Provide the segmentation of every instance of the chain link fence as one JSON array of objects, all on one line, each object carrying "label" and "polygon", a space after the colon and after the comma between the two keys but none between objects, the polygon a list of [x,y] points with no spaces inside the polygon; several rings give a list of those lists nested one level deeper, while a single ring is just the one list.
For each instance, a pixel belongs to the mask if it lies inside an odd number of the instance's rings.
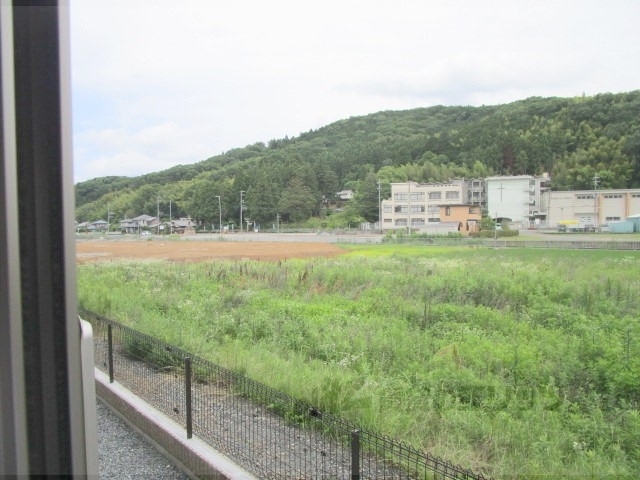
[{"label": "chain link fence", "polygon": [[96,366],[109,374],[110,382],[117,381],[150,404],[185,427],[187,439],[195,435],[258,477],[272,479],[470,479],[485,480],[484,476],[421,451],[385,436],[361,429],[354,423],[325,412],[260,383],[89,311],[80,308],[81,316],[93,324]]}]

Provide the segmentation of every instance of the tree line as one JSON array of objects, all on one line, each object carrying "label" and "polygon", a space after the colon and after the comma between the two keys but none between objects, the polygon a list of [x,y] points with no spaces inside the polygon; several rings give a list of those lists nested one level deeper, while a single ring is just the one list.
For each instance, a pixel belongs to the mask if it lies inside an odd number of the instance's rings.
[{"label": "tree line", "polygon": [[[76,184],[77,221],[88,221],[106,217],[108,208],[115,220],[146,214],[155,215],[159,204],[166,218],[171,200],[173,217],[189,215],[202,225],[217,225],[222,212],[223,223],[240,220],[240,191],[245,199],[242,209],[245,217],[260,224],[271,225],[278,214],[284,223],[319,222],[331,226],[378,219],[378,196],[389,198],[391,181],[441,182],[453,178],[483,178],[488,176],[551,173],[553,190],[591,189],[595,173],[600,177],[600,188],[639,188],[640,183],[640,95],[639,91],[568,98],[531,98],[503,105],[474,107],[466,106],[438,106],[401,111],[386,111],[341,120],[292,138],[275,139],[231,150],[202,161],[136,177],[103,177]],[[335,198],[335,192],[348,188],[355,192],[354,199],[342,208]]]}]

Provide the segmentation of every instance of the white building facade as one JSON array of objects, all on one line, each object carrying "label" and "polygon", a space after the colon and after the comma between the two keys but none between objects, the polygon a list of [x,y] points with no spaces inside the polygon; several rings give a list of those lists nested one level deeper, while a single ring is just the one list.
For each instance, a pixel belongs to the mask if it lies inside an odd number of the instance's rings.
[{"label": "white building facade", "polygon": [[463,204],[485,206],[484,199],[489,216],[508,223],[513,229],[540,228],[555,228],[561,224],[591,225],[598,227],[614,222],[624,221],[629,217],[640,214],[640,189],[633,189],[566,191],[550,191],[551,179],[547,173],[540,176],[523,175],[517,176],[494,176],[482,180],[457,179],[442,183],[426,183],[408,182],[391,184],[391,198],[381,201],[381,230],[394,230],[409,229],[413,231],[434,232],[446,221],[440,218],[440,205],[459,205]]},{"label": "white building facade", "polygon": [[542,194],[550,188],[550,177],[546,174],[542,176],[536,177],[530,175],[489,177],[485,179],[488,215],[493,218],[502,219],[507,219],[511,228],[518,229],[546,226],[547,220],[547,213],[542,202]]}]

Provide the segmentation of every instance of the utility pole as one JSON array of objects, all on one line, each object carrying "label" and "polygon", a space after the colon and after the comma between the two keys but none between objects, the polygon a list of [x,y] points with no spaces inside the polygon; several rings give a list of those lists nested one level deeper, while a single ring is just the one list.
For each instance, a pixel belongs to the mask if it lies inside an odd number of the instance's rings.
[{"label": "utility pole", "polygon": [[169,211],[169,215],[170,219],[169,218],[170,228],[170,234],[172,234],[172,200],[170,199]]},{"label": "utility pole", "polygon": [[158,195],[157,200],[157,232],[159,236],[160,230],[160,217],[159,206],[160,198]]},{"label": "utility pole", "polygon": [[108,202],[107,217],[107,233],[109,233],[110,229],[110,205]]},{"label": "utility pole", "polygon": [[408,184],[408,216],[407,233],[410,234],[411,232],[411,192],[410,190],[411,182],[409,179]]},{"label": "utility pole", "polygon": [[381,184],[379,180],[378,182],[378,197],[379,217],[379,225],[380,233],[382,233],[382,225],[381,206]]},{"label": "utility pole", "polygon": [[219,233],[222,233],[222,229],[221,214],[221,197],[222,196],[218,195],[215,197],[218,199],[219,207]]},{"label": "utility pole", "polygon": [[240,229],[242,232],[243,228],[243,196],[245,192],[241,190],[240,193]]},{"label": "utility pole", "polygon": [[597,227],[599,223],[598,221],[597,202],[597,189],[599,182],[599,178],[597,174],[598,173],[594,174],[593,182],[594,186],[594,227]]}]

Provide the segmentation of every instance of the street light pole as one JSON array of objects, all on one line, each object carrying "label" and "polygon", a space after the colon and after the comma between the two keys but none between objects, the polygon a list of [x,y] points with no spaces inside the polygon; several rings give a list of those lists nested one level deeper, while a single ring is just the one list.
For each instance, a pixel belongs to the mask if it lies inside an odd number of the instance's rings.
[{"label": "street light pole", "polygon": [[219,207],[219,233],[222,233],[222,229],[221,214],[221,197],[222,196],[218,195],[215,197],[218,199]]}]

